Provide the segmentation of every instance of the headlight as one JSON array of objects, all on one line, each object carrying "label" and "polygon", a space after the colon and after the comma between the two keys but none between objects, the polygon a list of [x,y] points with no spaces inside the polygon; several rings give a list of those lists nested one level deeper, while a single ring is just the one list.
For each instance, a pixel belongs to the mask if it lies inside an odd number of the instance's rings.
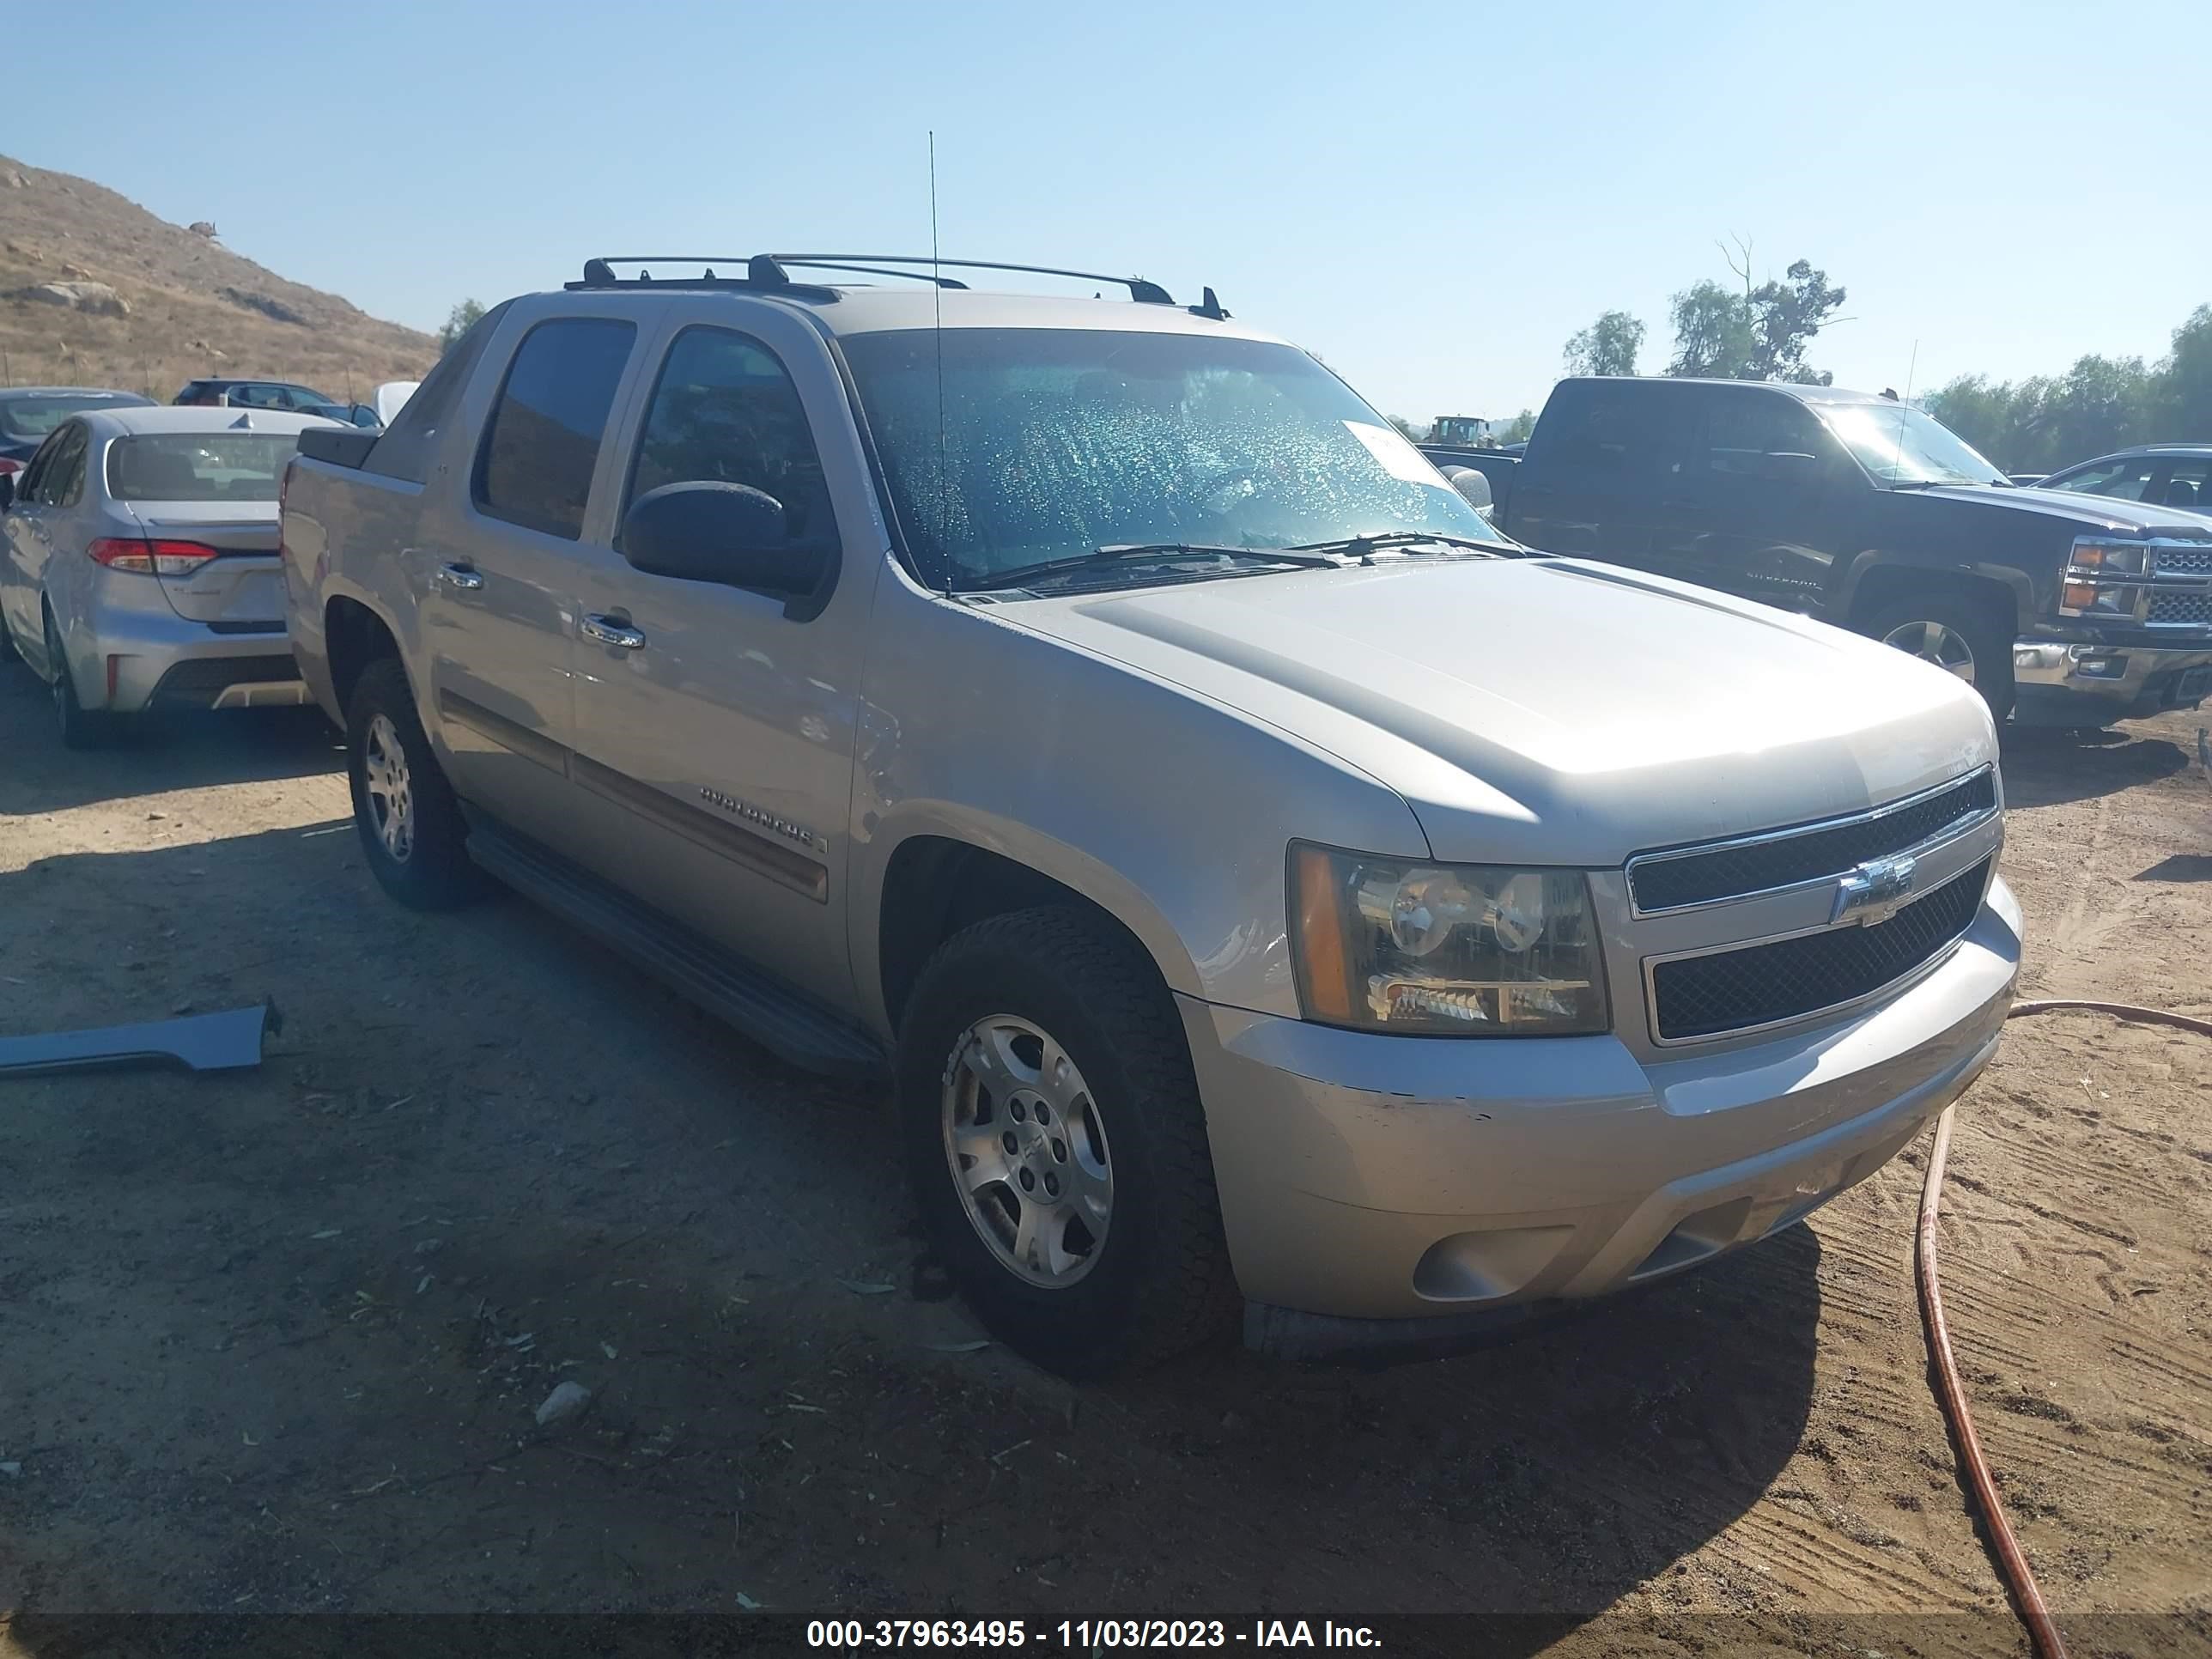
[{"label": "headlight", "polygon": [[2091,574],[2121,574],[2139,575],[2143,572],[2146,549],[2142,544],[2106,541],[2086,538],[2075,540],[2069,562],[2074,570]]},{"label": "headlight", "polygon": [[2122,583],[2140,578],[2145,570],[2148,549],[2142,544],[2082,537],[2073,544],[2059,608],[2063,615],[2100,614],[2133,615],[2138,593]]},{"label": "headlight", "polygon": [[1334,1024],[1422,1035],[1498,1036],[1587,1034],[1609,1029],[1603,975],[1587,878],[1579,872],[1475,866],[1436,866],[1365,856],[1296,842],[1290,852],[1291,937],[1302,1004],[1308,1018]]}]

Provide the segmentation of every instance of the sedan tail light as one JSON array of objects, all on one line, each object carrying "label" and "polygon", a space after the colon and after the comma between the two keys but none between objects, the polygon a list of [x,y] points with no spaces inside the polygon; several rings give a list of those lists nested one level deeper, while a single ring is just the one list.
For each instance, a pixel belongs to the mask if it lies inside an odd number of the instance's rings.
[{"label": "sedan tail light", "polygon": [[167,576],[191,575],[219,554],[216,549],[194,542],[165,539],[102,538],[90,543],[86,551],[93,561],[108,568],[118,571]]}]

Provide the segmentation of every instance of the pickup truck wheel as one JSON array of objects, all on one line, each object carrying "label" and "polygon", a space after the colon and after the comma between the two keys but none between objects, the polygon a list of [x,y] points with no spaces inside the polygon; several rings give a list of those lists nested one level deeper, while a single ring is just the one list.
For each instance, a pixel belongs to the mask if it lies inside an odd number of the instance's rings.
[{"label": "pickup truck wheel", "polygon": [[1923,598],[1901,599],[1885,605],[1869,617],[1864,631],[1885,643],[1919,657],[1966,681],[1984,698],[1996,720],[2002,722],[2011,711],[2015,690],[2011,659],[2012,637],[1990,610],[1965,599],[1939,593]]},{"label": "pickup truck wheel", "polygon": [[50,614],[46,621],[46,652],[55,675],[50,689],[58,729],[66,749],[82,750],[109,746],[122,734],[123,722],[112,713],[85,709],[81,704],[58,632]]},{"label": "pickup truck wheel", "polygon": [[1158,1362],[1203,1342],[1223,1328],[1237,1306],[1197,1085],[1172,1005],[1139,949],[1073,909],[1042,908],[987,919],[950,939],[925,966],[905,1012],[896,1068],[908,1170],[927,1233],[952,1277],[988,1326],[1016,1350],[1062,1374],[1090,1377]]},{"label": "pickup truck wheel", "polygon": [[421,725],[403,666],[386,657],[374,662],[361,674],[347,712],[349,772],[356,827],[371,870],[388,894],[411,908],[426,910],[452,909],[467,902],[482,891],[482,876],[466,854],[466,824]]}]

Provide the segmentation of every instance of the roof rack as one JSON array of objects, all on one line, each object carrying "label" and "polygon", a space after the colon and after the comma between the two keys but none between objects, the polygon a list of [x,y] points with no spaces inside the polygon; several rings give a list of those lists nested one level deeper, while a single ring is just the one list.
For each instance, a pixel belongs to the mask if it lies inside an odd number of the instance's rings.
[{"label": "roof rack", "polygon": [[[1173,295],[1146,278],[1012,263],[865,253],[782,253],[749,256],[605,256],[586,260],[582,280],[564,284],[571,290],[621,287],[737,288],[782,293],[811,299],[836,299],[835,289],[793,283],[787,268],[847,271],[933,282],[941,289],[966,289],[969,284],[943,275],[940,267],[1045,275],[1103,283],[1128,289],[1132,301],[1173,307]],[[1185,307],[1194,314],[1219,321],[1231,316],[1208,286],[1200,304]],[[653,277],[649,265],[699,265],[704,269],[699,276]],[[641,267],[635,277],[621,278],[613,269],[617,264]],[[743,276],[719,276],[714,267],[743,266]]]},{"label": "roof rack", "polygon": [[[672,289],[731,289],[780,293],[811,300],[834,301],[837,296],[833,289],[794,283],[780,264],[768,256],[601,256],[586,260],[581,280],[563,284],[568,290],[648,288]],[[651,265],[695,265],[703,267],[702,275],[657,278],[651,274]],[[637,265],[636,276],[623,278],[613,268],[617,265]],[[716,266],[740,268],[744,275],[717,276]]]},{"label": "roof rack", "polygon": [[928,255],[910,256],[865,253],[778,254],[764,256],[779,264],[838,268],[830,262],[866,261],[879,266],[888,264],[924,268],[933,270],[941,266],[968,270],[984,270],[1054,276],[1103,283],[1128,289],[1133,301],[1173,306],[1174,299],[1164,289],[1140,276],[1119,276],[1097,272],[1012,263],[932,258]]}]

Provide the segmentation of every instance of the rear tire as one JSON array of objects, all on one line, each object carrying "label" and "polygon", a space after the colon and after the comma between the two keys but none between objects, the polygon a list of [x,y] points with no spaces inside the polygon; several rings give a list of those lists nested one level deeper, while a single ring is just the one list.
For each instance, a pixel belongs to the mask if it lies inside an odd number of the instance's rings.
[{"label": "rear tire", "polygon": [[122,735],[123,723],[118,716],[106,710],[88,710],[81,704],[58,629],[50,613],[46,619],[46,647],[49,664],[54,672],[51,690],[58,728],[65,748],[82,751],[110,746]]},{"label": "rear tire", "polygon": [[2002,725],[2012,710],[2015,690],[2012,661],[2013,635],[2008,616],[2000,617],[1998,606],[1979,603],[1961,594],[1936,590],[1920,597],[1905,597],[1883,605],[1868,615],[1861,630],[1872,637],[1930,661],[1968,681],[1990,707],[1993,719]]},{"label": "rear tire", "polygon": [[903,1015],[896,1063],[897,1097],[909,1172],[926,1231],[950,1274],[987,1326],[1015,1350],[1056,1372],[1084,1378],[1154,1364],[1219,1334],[1239,1305],[1220,1219],[1210,1146],[1186,1041],[1155,967],[1133,942],[1074,908],[1045,908],[988,918],[953,936],[925,965]]},{"label": "rear tire", "polygon": [[466,822],[422,726],[404,667],[392,658],[374,660],[362,672],[348,708],[347,741],[349,780],[357,831],[370,868],[388,895],[413,908],[433,911],[457,908],[477,897],[485,880],[466,853]]}]

